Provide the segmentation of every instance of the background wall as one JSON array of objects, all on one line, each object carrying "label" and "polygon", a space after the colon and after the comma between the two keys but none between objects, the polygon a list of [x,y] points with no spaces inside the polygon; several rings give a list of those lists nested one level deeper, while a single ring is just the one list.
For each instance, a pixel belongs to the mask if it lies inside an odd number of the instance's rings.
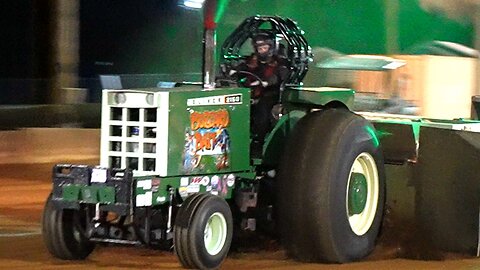
[{"label": "background wall", "polygon": [[[406,50],[415,44],[432,40],[447,40],[457,42],[468,46],[472,46],[472,25],[457,23],[440,16],[427,13],[419,7],[417,0],[400,0],[396,1],[374,0],[367,1],[345,0],[340,1],[336,0],[278,0],[274,1],[264,0],[241,0],[231,2],[220,24],[219,35],[221,41],[244,17],[259,14],[280,15],[290,17],[297,21],[304,31],[312,47],[328,47],[349,54],[355,53],[362,54],[389,54],[398,53]],[[387,46],[390,42],[394,45]]]},{"label": "background wall", "polygon": [[[68,19],[68,11],[58,12],[59,3],[64,0],[17,0],[3,2],[0,11],[0,35],[2,39],[0,46],[0,104],[46,103],[52,101],[53,87],[98,87],[98,74],[113,73],[168,73],[201,72],[202,11],[179,8],[177,0],[104,0],[100,1],[82,0],[67,0],[77,2],[80,10],[78,29],[73,31],[79,31],[79,63],[68,63],[79,67],[79,78],[77,82],[69,81],[57,86],[51,83],[63,68],[58,62],[59,38],[69,38],[56,35],[60,19]],[[415,44],[431,40],[444,40],[461,43],[468,46],[472,46],[472,27],[468,24],[460,24],[439,16],[430,14],[420,9],[417,0],[386,1],[382,0],[359,1],[355,0],[231,0],[218,26],[218,43],[222,43],[225,38],[245,17],[257,14],[281,15],[291,17],[298,22],[313,47],[328,47],[344,53],[371,54],[387,54],[402,53]],[[92,96],[99,92],[91,92]]]},{"label": "background wall", "polygon": [[416,107],[416,114],[424,117],[442,119],[470,118],[471,114],[471,97],[476,94],[475,87],[475,76],[477,60],[473,58],[461,57],[422,55],[394,55],[396,59],[405,60],[407,64],[397,70],[384,72],[358,71],[354,73],[354,80],[353,87],[358,94],[371,94],[378,98],[384,99],[399,98]]}]

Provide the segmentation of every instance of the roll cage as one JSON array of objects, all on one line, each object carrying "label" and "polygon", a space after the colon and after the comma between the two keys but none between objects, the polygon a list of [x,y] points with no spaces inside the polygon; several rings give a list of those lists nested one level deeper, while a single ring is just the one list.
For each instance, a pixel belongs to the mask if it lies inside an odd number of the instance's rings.
[{"label": "roll cage", "polygon": [[[257,15],[246,19],[229,35],[223,44],[221,50],[221,56],[220,63],[223,70],[230,70],[247,57],[241,54],[241,49],[244,43],[258,32],[263,31],[271,31],[276,38],[276,51],[287,61],[290,71],[288,76],[283,85],[300,85],[308,70],[308,64],[312,59],[313,55],[307,41],[303,35],[304,33],[292,19],[275,16],[263,16]],[[281,39],[285,42],[280,44]],[[283,49],[282,45],[286,46]]]}]

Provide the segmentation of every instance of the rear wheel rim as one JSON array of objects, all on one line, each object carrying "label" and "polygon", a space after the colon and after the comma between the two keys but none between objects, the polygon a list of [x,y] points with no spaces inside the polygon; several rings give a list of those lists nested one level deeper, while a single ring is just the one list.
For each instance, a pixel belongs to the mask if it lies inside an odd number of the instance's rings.
[{"label": "rear wheel rim", "polygon": [[224,246],[226,241],[227,231],[227,223],[225,218],[223,214],[216,212],[210,216],[205,227],[204,232],[204,240],[205,248],[208,253],[213,256],[218,254],[222,250]]},{"label": "rear wheel rim", "polygon": [[351,167],[348,181],[346,189],[346,213],[348,217],[349,224],[352,230],[356,235],[361,236],[368,232],[373,223],[376,213],[378,205],[379,189],[379,183],[378,170],[374,159],[368,152],[363,152],[356,157]]}]

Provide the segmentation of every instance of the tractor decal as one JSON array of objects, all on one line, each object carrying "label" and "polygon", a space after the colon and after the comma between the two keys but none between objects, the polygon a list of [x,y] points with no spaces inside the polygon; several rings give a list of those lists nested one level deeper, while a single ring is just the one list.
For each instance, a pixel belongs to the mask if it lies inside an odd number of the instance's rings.
[{"label": "tractor decal", "polygon": [[213,175],[211,182],[212,188],[210,193],[216,195],[223,197],[224,197],[227,195],[228,191],[227,178],[229,177],[226,175],[220,177],[216,175],[214,177]]},{"label": "tractor decal", "polygon": [[224,109],[213,111],[205,111],[199,112],[190,110],[190,126],[186,129],[185,136],[185,143],[183,169],[189,174],[198,168],[198,170],[212,169],[221,170],[229,167],[230,138],[227,129],[230,122],[230,117],[228,111]]}]

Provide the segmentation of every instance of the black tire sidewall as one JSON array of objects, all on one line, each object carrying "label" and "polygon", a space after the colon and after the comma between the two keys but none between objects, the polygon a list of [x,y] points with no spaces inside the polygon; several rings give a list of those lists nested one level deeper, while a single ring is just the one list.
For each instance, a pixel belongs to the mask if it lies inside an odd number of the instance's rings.
[{"label": "black tire sidewall", "polygon": [[52,195],[50,194],[45,205],[42,221],[42,232],[45,244],[51,254],[58,258],[66,260],[83,260],[92,252],[95,247],[95,244],[87,239],[80,233],[78,240],[75,236],[75,226],[79,226],[82,224],[76,224],[80,219],[75,217],[81,215],[80,211],[85,211],[85,209],[80,210],[68,209],[57,209],[53,203]]},{"label": "black tire sidewall", "polygon": [[[277,189],[282,197],[277,200],[281,236],[288,254],[301,261],[346,262],[358,260],[368,255],[374,247],[382,219],[385,196],[385,189],[383,155],[375,136],[373,126],[364,118],[344,109],[329,109],[310,113],[299,121],[292,135],[288,146],[289,152],[285,152],[279,175],[279,185]],[[369,230],[364,235],[359,236],[354,233],[349,225],[346,203],[347,186],[351,168],[355,159],[363,152],[369,153],[374,159],[376,164],[378,175],[379,194],[377,208],[373,222]]]},{"label": "black tire sidewall", "polygon": [[[220,265],[227,255],[229,251],[233,233],[233,224],[231,211],[229,206],[225,200],[216,196],[210,195],[209,197],[202,201],[196,210],[191,221],[188,234],[189,234],[189,245],[191,249],[191,258],[199,269],[209,269],[216,268]],[[219,212],[225,219],[227,227],[226,237],[224,245],[220,251],[215,255],[210,255],[205,247],[204,238],[204,230],[209,219],[213,214]]]},{"label": "black tire sidewall", "polygon": [[310,221],[305,209],[305,196],[308,195],[308,181],[305,177],[310,162],[308,152],[308,148],[314,139],[311,133],[316,133],[315,126],[316,122],[313,118],[319,117],[324,111],[316,111],[318,112],[308,114],[299,120],[289,137],[280,165],[276,188],[276,204],[275,206],[276,222],[282,243],[285,247],[288,255],[296,259],[309,262],[317,260],[314,258],[316,252],[311,249],[317,247],[311,243],[312,239],[312,230],[305,228],[309,225]]},{"label": "black tire sidewall", "polygon": [[[383,157],[381,150],[365,130],[366,127],[373,128],[365,119],[360,118],[351,124],[346,130],[339,143],[339,149],[344,150],[338,153],[336,166],[340,170],[333,171],[334,175],[332,179],[338,179],[331,185],[330,202],[332,206],[330,215],[337,226],[333,226],[333,234],[335,238],[337,249],[345,252],[342,256],[346,262],[360,259],[369,254],[375,246],[375,241],[378,235],[383,215],[383,211],[385,196],[385,187]],[[348,183],[351,168],[355,160],[360,154],[365,152],[370,154],[375,161],[378,174],[378,194],[377,209],[372,223],[368,231],[364,234],[360,236],[354,233],[349,223],[346,202]],[[371,138],[352,144],[351,142],[364,136]],[[363,133],[365,135],[358,135]]]}]

